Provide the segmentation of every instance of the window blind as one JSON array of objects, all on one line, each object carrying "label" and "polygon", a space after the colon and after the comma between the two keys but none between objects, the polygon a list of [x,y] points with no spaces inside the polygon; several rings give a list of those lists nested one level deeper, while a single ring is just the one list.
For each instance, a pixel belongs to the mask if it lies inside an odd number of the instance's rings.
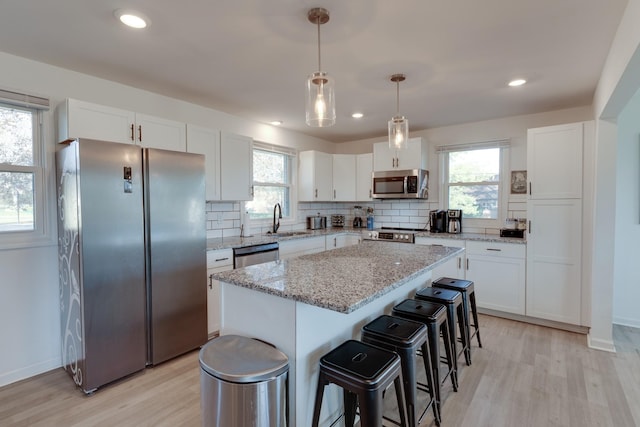
[{"label": "window blind", "polygon": [[253,146],[254,148],[259,150],[282,154],[295,157],[297,156],[297,150],[289,147],[278,146],[271,144],[266,143],[257,141],[254,141]]},{"label": "window blind", "polygon": [[17,106],[46,110],[50,109],[50,103],[48,98],[32,95],[22,93],[0,88],[0,101],[9,104]]},{"label": "window blind", "polygon": [[499,140],[494,140],[474,142],[461,144],[443,145],[437,147],[436,150],[437,153],[443,153],[459,151],[466,151],[483,149],[498,148],[509,148],[510,144],[510,139],[501,139]]}]

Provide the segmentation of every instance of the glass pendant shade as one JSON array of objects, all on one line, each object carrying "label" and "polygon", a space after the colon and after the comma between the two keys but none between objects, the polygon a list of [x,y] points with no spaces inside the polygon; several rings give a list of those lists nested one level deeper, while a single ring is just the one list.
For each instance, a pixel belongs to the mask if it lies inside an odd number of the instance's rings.
[{"label": "glass pendant shade", "polygon": [[408,138],[409,132],[408,120],[403,116],[394,116],[388,123],[389,144],[389,148],[393,150],[399,150],[406,149],[407,145]]},{"label": "glass pendant shade", "polygon": [[308,76],[306,87],[306,125],[313,127],[323,127],[334,126],[336,119],[334,84],[334,79],[325,72],[317,71]]}]

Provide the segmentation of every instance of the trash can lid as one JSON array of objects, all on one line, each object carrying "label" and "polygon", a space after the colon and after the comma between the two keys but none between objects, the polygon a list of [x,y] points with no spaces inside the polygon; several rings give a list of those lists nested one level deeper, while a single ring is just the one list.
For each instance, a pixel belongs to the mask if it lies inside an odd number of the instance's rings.
[{"label": "trash can lid", "polygon": [[224,335],[212,340],[202,347],[199,356],[201,368],[208,373],[220,379],[235,383],[251,383],[265,381],[275,378],[288,370],[288,359],[285,354],[270,345],[258,340],[238,335]]}]

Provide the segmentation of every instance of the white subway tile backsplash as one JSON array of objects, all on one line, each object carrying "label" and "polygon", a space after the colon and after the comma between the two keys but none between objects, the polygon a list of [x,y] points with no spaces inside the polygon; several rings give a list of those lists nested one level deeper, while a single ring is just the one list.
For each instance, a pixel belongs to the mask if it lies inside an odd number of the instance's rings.
[{"label": "white subway tile backsplash", "polygon": [[[439,208],[437,201],[410,200],[376,200],[369,202],[325,202],[321,203],[309,202],[298,203],[294,222],[290,224],[283,224],[280,229],[284,231],[302,230],[306,228],[306,217],[319,214],[327,217],[327,225],[330,226],[330,215],[335,214],[345,215],[345,226],[351,226],[355,213],[354,206],[361,206],[364,220],[367,207],[372,207],[374,211],[374,224],[375,228],[384,227],[403,227],[421,229],[425,229],[428,223],[430,211]],[[238,202],[207,202],[206,209],[207,238],[220,237],[239,236],[242,217],[240,210],[242,204]],[[515,218],[526,218],[526,200],[511,200],[508,205],[507,216]],[[272,227],[268,225],[253,224],[250,230],[245,230],[245,234],[258,234],[265,233]],[[465,232],[474,232],[492,234],[498,234],[499,229],[472,228],[463,226]]]}]

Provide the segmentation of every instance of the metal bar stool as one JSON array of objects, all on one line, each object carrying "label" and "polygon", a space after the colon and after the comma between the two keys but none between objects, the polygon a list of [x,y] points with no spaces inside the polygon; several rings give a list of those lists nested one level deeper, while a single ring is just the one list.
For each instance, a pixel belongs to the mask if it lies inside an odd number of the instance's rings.
[{"label": "metal bar stool", "polygon": [[383,412],[383,394],[393,381],[396,393],[398,409],[402,426],[406,426],[405,404],[401,366],[401,361],[399,355],[391,351],[355,340],[348,340],[330,352],[320,358],[320,370],[315,401],[312,427],[318,427],[323,396],[325,386],[333,383],[343,388],[345,413],[345,426],[353,427],[356,414],[356,407],[360,406],[360,426],[365,427],[381,427]]},{"label": "metal bar stool", "polygon": [[[445,305],[447,308],[448,321],[454,354],[456,354],[456,370],[458,370],[457,359],[463,353],[467,365],[471,365],[471,360],[469,330],[469,320],[464,310],[462,292],[447,289],[428,287],[416,291],[415,299],[428,301]],[[461,347],[459,352],[457,351],[456,326],[456,322],[459,328]]]},{"label": "metal bar stool", "polygon": [[[482,348],[482,345],[480,335],[478,317],[474,288],[474,282],[472,281],[446,277],[442,277],[432,283],[432,287],[447,289],[458,291],[463,294],[463,304],[468,317],[469,313],[472,314],[474,323],[469,325],[470,334],[469,345],[473,337],[476,336],[479,348]],[[474,329],[475,332],[471,333],[471,325]]]},{"label": "metal bar stool", "polygon": [[[417,427],[421,420],[432,405],[436,425],[440,425],[440,410],[435,397],[435,388],[430,358],[426,355],[430,354],[427,329],[424,323],[387,315],[381,315],[362,328],[362,341],[371,344],[381,347],[399,354],[401,361],[408,422],[409,427]],[[423,384],[417,381],[417,349],[421,349],[425,357],[422,358],[424,365],[427,383]],[[427,391],[430,397],[423,412],[418,417],[417,393],[418,385],[422,391]]]},{"label": "metal bar stool", "polygon": [[[423,357],[430,357],[432,366],[433,380],[435,385],[436,397],[439,407],[441,407],[442,399],[441,387],[448,375],[450,377],[454,391],[457,391],[458,386],[457,377],[457,372],[454,364],[455,356],[452,349],[447,318],[447,312],[445,306],[441,304],[434,303],[412,299],[407,299],[394,307],[392,311],[393,315],[424,323],[427,326],[429,346],[430,351],[428,355],[423,355]],[[442,332],[446,356],[447,373],[441,379],[439,366],[440,362],[439,339]]]}]

